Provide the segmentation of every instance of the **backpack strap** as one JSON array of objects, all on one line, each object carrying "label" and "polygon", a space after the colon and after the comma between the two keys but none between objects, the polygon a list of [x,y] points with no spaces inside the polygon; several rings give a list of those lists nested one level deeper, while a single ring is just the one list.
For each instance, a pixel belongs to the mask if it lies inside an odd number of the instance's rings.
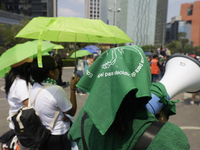
[{"label": "backpack strap", "polygon": [[87,116],[87,112],[86,114],[85,110],[82,116],[81,123],[81,134],[82,138],[83,148],[84,150],[88,150],[87,146],[84,135],[84,122]]},{"label": "backpack strap", "polygon": [[[52,130],[52,129],[54,126],[56,120],[59,114],[60,110],[60,108],[57,108],[57,110],[55,114],[54,118],[50,124],[48,129],[51,130]],[[48,85],[46,85],[41,88],[36,95],[34,100],[31,104],[30,99],[29,97],[28,103],[28,107],[32,107],[32,106],[35,102],[38,95],[43,89],[49,86],[52,86],[50,84]],[[12,121],[9,119],[11,118],[18,113],[18,111],[14,113],[13,114],[8,116],[7,119],[8,122]],[[21,115],[18,115],[18,120],[19,124],[23,127],[23,126],[19,118]],[[24,108],[25,107],[27,106],[22,106],[20,109]]]},{"label": "backpack strap", "polygon": [[[38,91],[38,93],[36,94],[34,101],[32,103],[30,102],[30,106],[32,106],[34,104],[38,95],[45,88],[52,85],[50,84],[44,86]],[[30,99],[30,98],[29,99]],[[29,101],[30,101],[30,100]]]},{"label": "backpack strap", "polygon": [[[51,122],[49,126],[48,128],[47,126],[48,129],[52,131],[53,128],[56,120],[59,114],[60,110],[61,109],[57,107],[57,110],[55,114],[54,118]],[[39,93],[45,88],[49,86],[51,86],[51,84],[49,84],[44,86],[38,91],[38,93],[36,95],[34,100],[31,104],[31,106],[34,104]],[[30,100],[29,99],[29,101],[30,101]]]},{"label": "backpack strap", "polygon": [[[162,127],[165,123],[154,121],[146,130],[136,144],[132,150],[146,150],[157,134]],[[81,123],[81,133],[83,146],[84,150],[88,150],[84,135],[84,122],[87,116],[87,112],[86,114],[85,110],[82,116]]]},{"label": "backpack strap", "polygon": [[146,150],[157,134],[162,127],[165,123],[154,121],[146,130],[136,144],[132,150]]}]

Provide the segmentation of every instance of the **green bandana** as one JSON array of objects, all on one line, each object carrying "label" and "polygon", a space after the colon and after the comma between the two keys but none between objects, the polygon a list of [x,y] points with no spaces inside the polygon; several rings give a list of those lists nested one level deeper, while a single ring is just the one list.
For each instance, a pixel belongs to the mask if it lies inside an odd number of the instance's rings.
[{"label": "green bandana", "polygon": [[127,93],[131,90],[136,89],[136,98],[143,97],[148,97],[151,99],[150,87],[151,81],[151,73],[148,61],[147,60],[141,47],[135,45],[133,46],[124,46],[115,48],[108,50],[99,56],[87,71],[78,83],[77,87],[82,89],[90,93],[90,94],[84,106],[86,112],[102,135],[104,135],[114,121],[116,114],[123,99]]},{"label": "green bandana", "polygon": [[43,83],[49,83],[53,85],[57,85],[57,83],[54,79],[48,78],[44,80]]},{"label": "green bandana", "polygon": [[152,83],[151,86],[151,93],[152,93],[158,97],[160,98],[159,102],[164,104],[164,106],[163,111],[164,111],[167,118],[168,119],[170,115],[175,115],[176,113],[176,108],[175,103],[179,102],[179,100],[173,101],[167,100],[167,92],[165,87],[162,83],[158,82],[159,83]]}]

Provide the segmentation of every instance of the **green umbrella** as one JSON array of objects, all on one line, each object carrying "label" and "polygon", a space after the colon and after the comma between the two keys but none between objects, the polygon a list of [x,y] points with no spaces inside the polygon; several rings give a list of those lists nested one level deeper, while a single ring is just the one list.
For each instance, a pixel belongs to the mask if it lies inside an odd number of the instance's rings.
[{"label": "green umbrella", "polygon": [[[77,51],[71,54],[73,55],[69,56],[72,58],[75,58],[75,56],[76,55],[76,57],[81,57],[89,55],[91,55],[91,53],[89,51],[85,50],[79,50]],[[76,54],[75,54],[75,53],[76,53]]]},{"label": "green umbrella", "polygon": [[[98,43],[132,43],[132,40],[125,34],[118,36],[117,32],[123,32],[123,31],[115,29],[116,33],[112,33],[110,29],[103,21],[99,20],[88,19],[73,17],[35,17],[14,37],[21,38],[37,39],[40,41],[41,39],[46,40],[58,42],[75,42],[75,49],[76,47],[76,42]],[[38,46],[38,63],[39,67],[42,67],[41,54],[41,49],[40,51],[41,44],[39,41]]]},{"label": "green umbrella", "polygon": [[[115,25],[114,28],[110,27],[107,25],[101,20],[97,20],[89,19],[74,17],[34,17],[15,37],[19,38],[38,39],[40,34],[42,39],[57,42],[78,42],[99,43],[129,43],[133,41],[125,34],[121,34],[123,31],[118,28]],[[120,35],[117,35],[119,31]]]},{"label": "green umbrella", "polygon": [[[23,60],[29,57],[36,57],[37,55],[37,47],[38,41],[36,40],[32,41],[29,41],[22,44],[18,44],[4,52],[1,56],[0,59],[0,77],[4,76],[10,69],[10,66]],[[48,42],[42,41],[42,54],[53,49],[56,45],[57,44],[55,44]]]},{"label": "green umbrella", "polygon": [[56,55],[58,53],[58,49],[63,49],[65,48],[61,45],[58,45],[56,46],[52,49],[56,49]]}]

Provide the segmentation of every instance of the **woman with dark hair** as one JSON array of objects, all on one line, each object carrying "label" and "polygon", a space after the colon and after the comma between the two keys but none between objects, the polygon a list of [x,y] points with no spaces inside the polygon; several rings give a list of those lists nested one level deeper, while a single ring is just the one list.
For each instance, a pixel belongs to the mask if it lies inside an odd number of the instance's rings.
[{"label": "woman with dark hair", "polygon": [[[70,100],[68,97],[66,93],[63,89],[63,88],[57,85],[56,84],[56,80],[58,79],[59,73],[58,67],[57,64],[54,59],[50,56],[42,56],[42,58],[43,68],[39,68],[37,62],[37,58],[33,60],[33,62],[31,66],[31,73],[32,77],[35,82],[34,82],[30,95],[30,99],[32,103],[36,96],[36,94],[38,96],[37,97],[33,106],[34,106],[36,110],[39,114],[41,120],[44,125],[48,128],[51,122],[54,118],[56,112],[59,108],[59,114],[53,128],[52,129],[51,134],[48,140],[39,148],[42,150],[53,150],[57,149],[62,150],[71,150],[71,145],[69,140],[67,140],[67,134],[69,130],[71,125],[70,121],[66,115],[69,115],[74,116],[77,108],[76,101],[75,91],[76,89],[76,83],[78,82],[78,78],[79,77],[75,76],[76,77],[71,79],[71,91]],[[46,85],[50,85],[41,90],[41,91],[38,95],[37,94],[40,89]]]},{"label": "woman with dark hair", "polygon": [[[17,112],[19,108],[25,105],[26,106],[28,106],[28,100],[31,87],[30,80],[30,74],[28,70],[28,69],[30,66],[30,61],[31,63],[33,59],[31,58],[27,58],[15,64],[11,65],[11,69],[7,74],[5,78],[6,82],[5,83],[5,89],[7,96],[8,102],[10,106],[9,113],[9,115],[11,115],[16,112]],[[9,124],[9,128],[14,129],[13,123],[11,121]],[[26,148],[21,145],[20,146],[20,150],[24,148]]]}]

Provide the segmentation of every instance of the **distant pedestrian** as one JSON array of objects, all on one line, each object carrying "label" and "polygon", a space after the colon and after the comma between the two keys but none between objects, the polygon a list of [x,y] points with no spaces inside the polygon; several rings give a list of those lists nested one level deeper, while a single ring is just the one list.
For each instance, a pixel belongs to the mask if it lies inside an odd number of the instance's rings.
[{"label": "distant pedestrian", "polygon": [[156,53],[153,57],[153,59],[151,61],[151,67],[152,81],[153,82],[155,83],[157,78],[158,78],[159,72],[159,65],[158,56]]},{"label": "distant pedestrian", "polygon": [[[84,57],[80,57],[82,58],[78,58],[77,68],[76,73],[79,78],[79,81],[81,79],[85,72],[84,65]],[[85,95],[86,94],[82,89],[76,88],[76,94],[80,93],[80,95]]]}]

